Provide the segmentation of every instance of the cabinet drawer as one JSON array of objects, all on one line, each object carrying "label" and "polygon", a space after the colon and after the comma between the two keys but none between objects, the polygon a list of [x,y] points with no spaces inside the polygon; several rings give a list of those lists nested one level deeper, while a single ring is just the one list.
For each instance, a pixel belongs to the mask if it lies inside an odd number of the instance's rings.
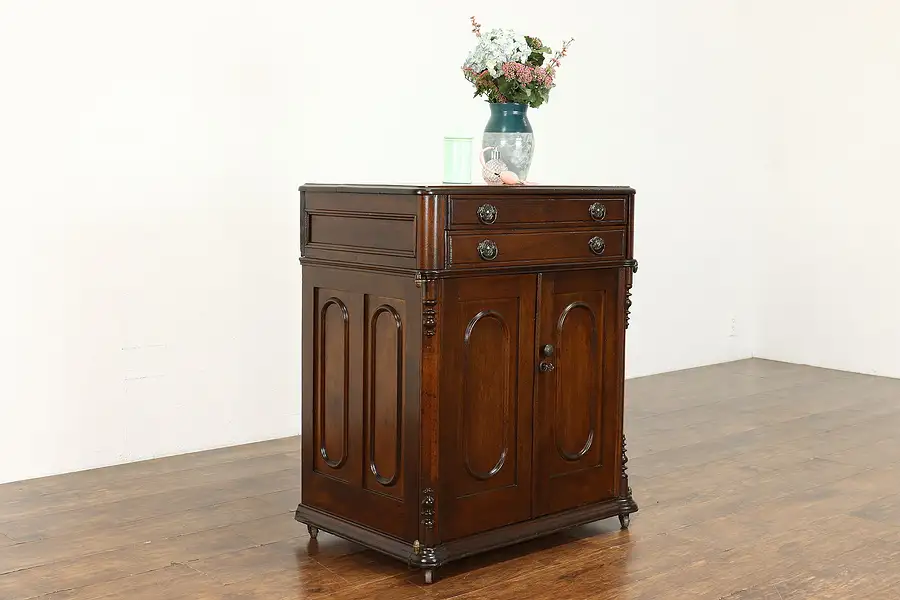
[{"label": "cabinet drawer", "polygon": [[622,198],[501,198],[494,196],[459,196],[451,198],[450,213],[450,229],[502,229],[512,227],[550,227],[562,225],[621,225],[627,222],[626,200]]},{"label": "cabinet drawer", "polygon": [[492,234],[487,232],[449,234],[448,267],[459,268],[478,266],[511,265],[527,263],[535,264],[558,263],[588,263],[605,259],[623,258],[625,253],[625,228],[610,228],[606,229],[550,232],[523,232]]}]

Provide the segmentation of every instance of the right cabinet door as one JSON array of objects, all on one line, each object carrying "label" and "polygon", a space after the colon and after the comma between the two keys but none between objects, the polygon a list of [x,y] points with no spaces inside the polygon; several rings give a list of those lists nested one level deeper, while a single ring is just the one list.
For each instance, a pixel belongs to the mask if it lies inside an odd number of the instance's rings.
[{"label": "right cabinet door", "polygon": [[623,301],[619,283],[619,268],[565,272],[544,273],[540,281],[536,349],[538,366],[535,383],[533,458],[534,514],[540,516],[611,498],[616,495],[617,469],[623,390],[620,377],[624,331]]}]

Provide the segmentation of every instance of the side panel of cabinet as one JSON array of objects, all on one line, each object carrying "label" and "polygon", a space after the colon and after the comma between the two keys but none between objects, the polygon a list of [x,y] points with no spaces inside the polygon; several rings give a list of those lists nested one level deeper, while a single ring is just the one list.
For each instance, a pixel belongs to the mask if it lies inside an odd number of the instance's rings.
[{"label": "side panel of cabinet", "polygon": [[478,277],[445,280],[443,299],[442,363],[440,402],[440,500],[441,538],[446,541],[528,519],[531,515],[531,444],[534,350],[534,321],[536,286],[536,275]]},{"label": "side panel of cabinet", "polygon": [[412,279],[340,270],[303,267],[303,478],[302,503],[403,539],[416,537],[416,488],[419,435],[419,359],[421,328],[419,318],[410,318],[418,292]]},{"label": "side panel of cabinet", "polygon": [[546,273],[541,277],[538,337],[544,368],[537,371],[534,423],[534,463],[535,517],[611,498],[616,494],[619,423],[621,416],[622,388],[618,374],[624,334],[624,322],[619,300],[619,269]]}]

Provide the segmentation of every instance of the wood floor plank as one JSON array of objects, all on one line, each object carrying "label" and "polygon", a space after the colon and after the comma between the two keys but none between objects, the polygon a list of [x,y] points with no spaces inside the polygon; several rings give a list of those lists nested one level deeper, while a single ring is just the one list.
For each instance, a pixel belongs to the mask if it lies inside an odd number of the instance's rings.
[{"label": "wood floor plank", "polygon": [[[900,494],[891,495],[870,502],[849,513],[857,517],[882,524],[890,525],[896,527],[900,527]],[[900,488],[900,481],[898,481],[898,488]]]},{"label": "wood floor plank", "polygon": [[251,528],[240,528],[244,523],[257,521],[272,516],[280,522],[283,530],[291,537],[305,534],[307,529],[293,521],[292,517],[264,500],[266,495],[227,502],[215,505],[138,521],[121,527],[102,528],[83,533],[76,533],[0,549],[0,572],[4,572],[37,566],[59,560],[78,557],[137,544],[160,541],[171,537],[229,526],[234,527],[237,533],[256,543],[267,543],[252,535]]},{"label": "wood floor plank", "polygon": [[291,437],[174,456],[142,461],[11,483],[0,485],[0,502],[22,499],[34,499],[46,494],[57,493],[72,490],[90,490],[108,483],[136,479],[158,474],[169,473],[187,469],[194,469],[205,466],[232,462],[253,457],[296,452],[300,450],[300,436]]},{"label": "wood floor plank", "polygon": [[[308,545],[316,543],[306,538],[301,540],[288,540],[222,554],[211,558],[186,563],[192,568],[225,585],[234,585],[249,580],[263,579],[286,572],[296,576],[298,572],[315,571],[323,574],[322,580],[346,583],[343,579],[337,576],[329,578],[323,575],[331,572],[314,561],[308,549]],[[341,543],[337,545],[345,546],[349,550],[350,546]],[[351,551],[363,551],[357,547]]]},{"label": "wood floor plank", "polygon": [[[223,585],[220,591],[221,595],[209,598],[228,600],[316,600],[332,597],[348,587],[345,581],[337,575],[311,561],[298,563],[292,566],[289,562],[282,564],[279,558],[270,564],[264,563],[261,573],[254,573],[233,583]],[[244,575],[251,573],[253,569],[239,571]],[[366,596],[355,596],[362,599]],[[275,566],[276,561],[280,566]]]},{"label": "wood floor plank", "polygon": [[72,560],[65,560],[42,566],[0,575],[0,598],[11,600],[18,600],[47,594],[58,591],[83,587],[129,576],[132,568],[131,557],[123,552],[111,551]]},{"label": "wood floor plank", "polygon": [[874,468],[886,466],[900,466],[900,436],[880,440],[869,443],[838,450],[823,455],[823,458],[836,462],[870,468]]},{"label": "wood floor plank", "polygon": [[[330,600],[413,600],[423,598],[429,598],[428,592],[422,587],[403,579],[381,579],[374,582],[354,587],[343,587],[338,591],[326,597]],[[292,600],[297,596],[287,596]]]},{"label": "wood floor plank", "polygon": [[87,506],[54,514],[54,519],[48,519],[43,515],[24,518],[0,523],[0,532],[17,541],[28,541],[58,536],[100,528],[119,527],[140,520],[193,509],[225,502],[300,487],[299,469],[286,469],[271,474],[267,473],[243,477],[232,482],[207,484],[168,492],[152,493],[96,506]]},{"label": "wood floor plank", "polygon": [[308,537],[307,528],[294,520],[292,515],[279,512],[273,516],[242,522],[227,526],[228,529],[257,544],[261,545],[301,538]]},{"label": "wood floor plank", "polygon": [[811,562],[805,572],[776,583],[776,587],[785,600],[797,600],[809,598],[833,599],[860,598],[868,598],[870,594],[884,589],[886,585],[892,585],[900,582],[900,545],[894,543],[873,541],[863,547],[824,562]]},{"label": "wood floor plank", "polygon": [[735,591],[728,595],[720,599],[722,600],[782,600],[780,593],[773,584],[763,584]]},{"label": "wood floor plank", "polygon": [[211,598],[220,597],[213,594],[221,592],[221,586],[185,565],[173,564],[161,569],[91,585],[41,596],[37,600],[106,600],[124,598],[131,600],[181,600],[185,598],[195,598],[205,596]]},{"label": "wood floor plank", "polygon": [[14,500],[0,505],[0,514],[5,522],[25,519],[32,516],[40,516],[48,511],[60,512],[88,506],[96,507],[153,493],[173,492],[203,486],[219,487],[245,477],[299,468],[298,460],[285,454],[275,454],[223,463],[144,477],[136,480],[128,479],[108,483],[104,486],[86,490],[82,489],[69,490],[43,495],[38,498]]}]

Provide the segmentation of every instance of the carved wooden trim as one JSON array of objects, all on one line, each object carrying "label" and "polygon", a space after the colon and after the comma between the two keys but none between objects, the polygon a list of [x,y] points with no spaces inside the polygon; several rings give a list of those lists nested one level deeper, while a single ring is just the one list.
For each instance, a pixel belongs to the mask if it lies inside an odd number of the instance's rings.
[{"label": "carved wooden trim", "polygon": [[342,430],[341,455],[339,459],[332,459],[326,450],[325,407],[326,379],[325,374],[325,362],[323,358],[319,360],[314,391],[314,410],[318,432],[319,452],[325,464],[333,469],[340,469],[347,461],[349,454],[350,368],[350,318],[349,311],[346,305],[339,297],[331,296],[323,303],[319,311],[318,350],[318,356],[324,357],[326,353],[326,327],[328,311],[334,305],[340,312],[343,331],[338,333],[342,337],[343,343],[342,350],[344,371],[343,375]]},{"label": "carved wooden trim", "polygon": [[426,336],[431,337],[435,335],[435,332],[437,323],[435,307],[437,303],[437,300],[423,300],[423,328]]},{"label": "carved wooden trim", "polygon": [[435,516],[435,503],[434,490],[430,488],[426,488],[423,492],[423,497],[421,505],[421,513],[422,517],[421,522],[426,529],[433,529]]},{"label": "carved wooden trim", "polygon": [[[368,370],[369,388],[366,395],[366,410],[369,416],[368,428],[369,446],[369,467],[377,482],[383,486],[388,487],[394,486],[398,481],[402,467],[403,370],[403,325],[399,313],[390,304],[382,304],[374,310],[370,319],[368,337]],[[396,340],[396,386],[397,394],[395,399],[396,407],[395,469],[392,477],[386,477],[381,474],[376,463],[376,404],[377,400],[376,363],[377,326],[379,317],[384,314],[388,314],[393,320],[395,326]]]},{"label": "carved wooden trim", "polygon": [[[620,506],[620,516],[629,514],[638,511],[638,506],[633,497],[632,490],[629,485],[627,470],[627,465],[628,461],[627,454],[627,446],[625,436],[623,432],[622,441],[621,481],[619,498]],[[623,526],[627,527],[627,523],[623,522]]]},{"label": "carved wooden trim", "polygon": [[630,284],[626,289],[625,308],[625,328],[628,329],[630,322],[630,310],[632,305],[631,294],[632,296]]},{"label": "carved wooden trim", "polygon": [[[625,328],[628,329],[630,322],[630,312],[632,305],[631,295],[632,281],[632,277],[628,275],[627,281],[625,301]],[[631,260],[630,263],[632,274],[636,274],[638,270],[638,260]]]},{"label": "carved wooden trim", "polygon": [[435,280],[417,275],[417,285],[420,281],[423,288],[423,332],[425,336],[432,337],[435,335],[437,323],[437,315],[436,310],[437,300],[435,297]]},{"label": "carved wooden trim", "polygon": [[[569,452],[564,448],[559,437],[559,433],[562,428],[559,422],[560,415],[564,414],[565,407],[562,398],[562,388],[566,381],[565,374],[565,363],[560,358],[556,358],[560,369],[554,381],[554,414],[553,437],[558,455],[564,460],[570,462],[576,462],[586,456],[593,446],[594,442],[600,398],[597,390],[602,390],[602,385],[598,385],[599,368],[592,370],[591,389],[589,396],[589,408],[590,430],[581,448],[576,452]],[[586,310],[591,319],[590,342],[590,364],[604,364],[603,349],[596,341],[604,337],[602,332],[598,336],[598,320],[597,315],[588,302],[576,301],[568,304],[559,315],[555,333],[556,348],[564,348],[562,336],[567,319],[572,311],[578,309]],[[600,314],[604,313],[606,297],[604,292],[601,302]]]}]

